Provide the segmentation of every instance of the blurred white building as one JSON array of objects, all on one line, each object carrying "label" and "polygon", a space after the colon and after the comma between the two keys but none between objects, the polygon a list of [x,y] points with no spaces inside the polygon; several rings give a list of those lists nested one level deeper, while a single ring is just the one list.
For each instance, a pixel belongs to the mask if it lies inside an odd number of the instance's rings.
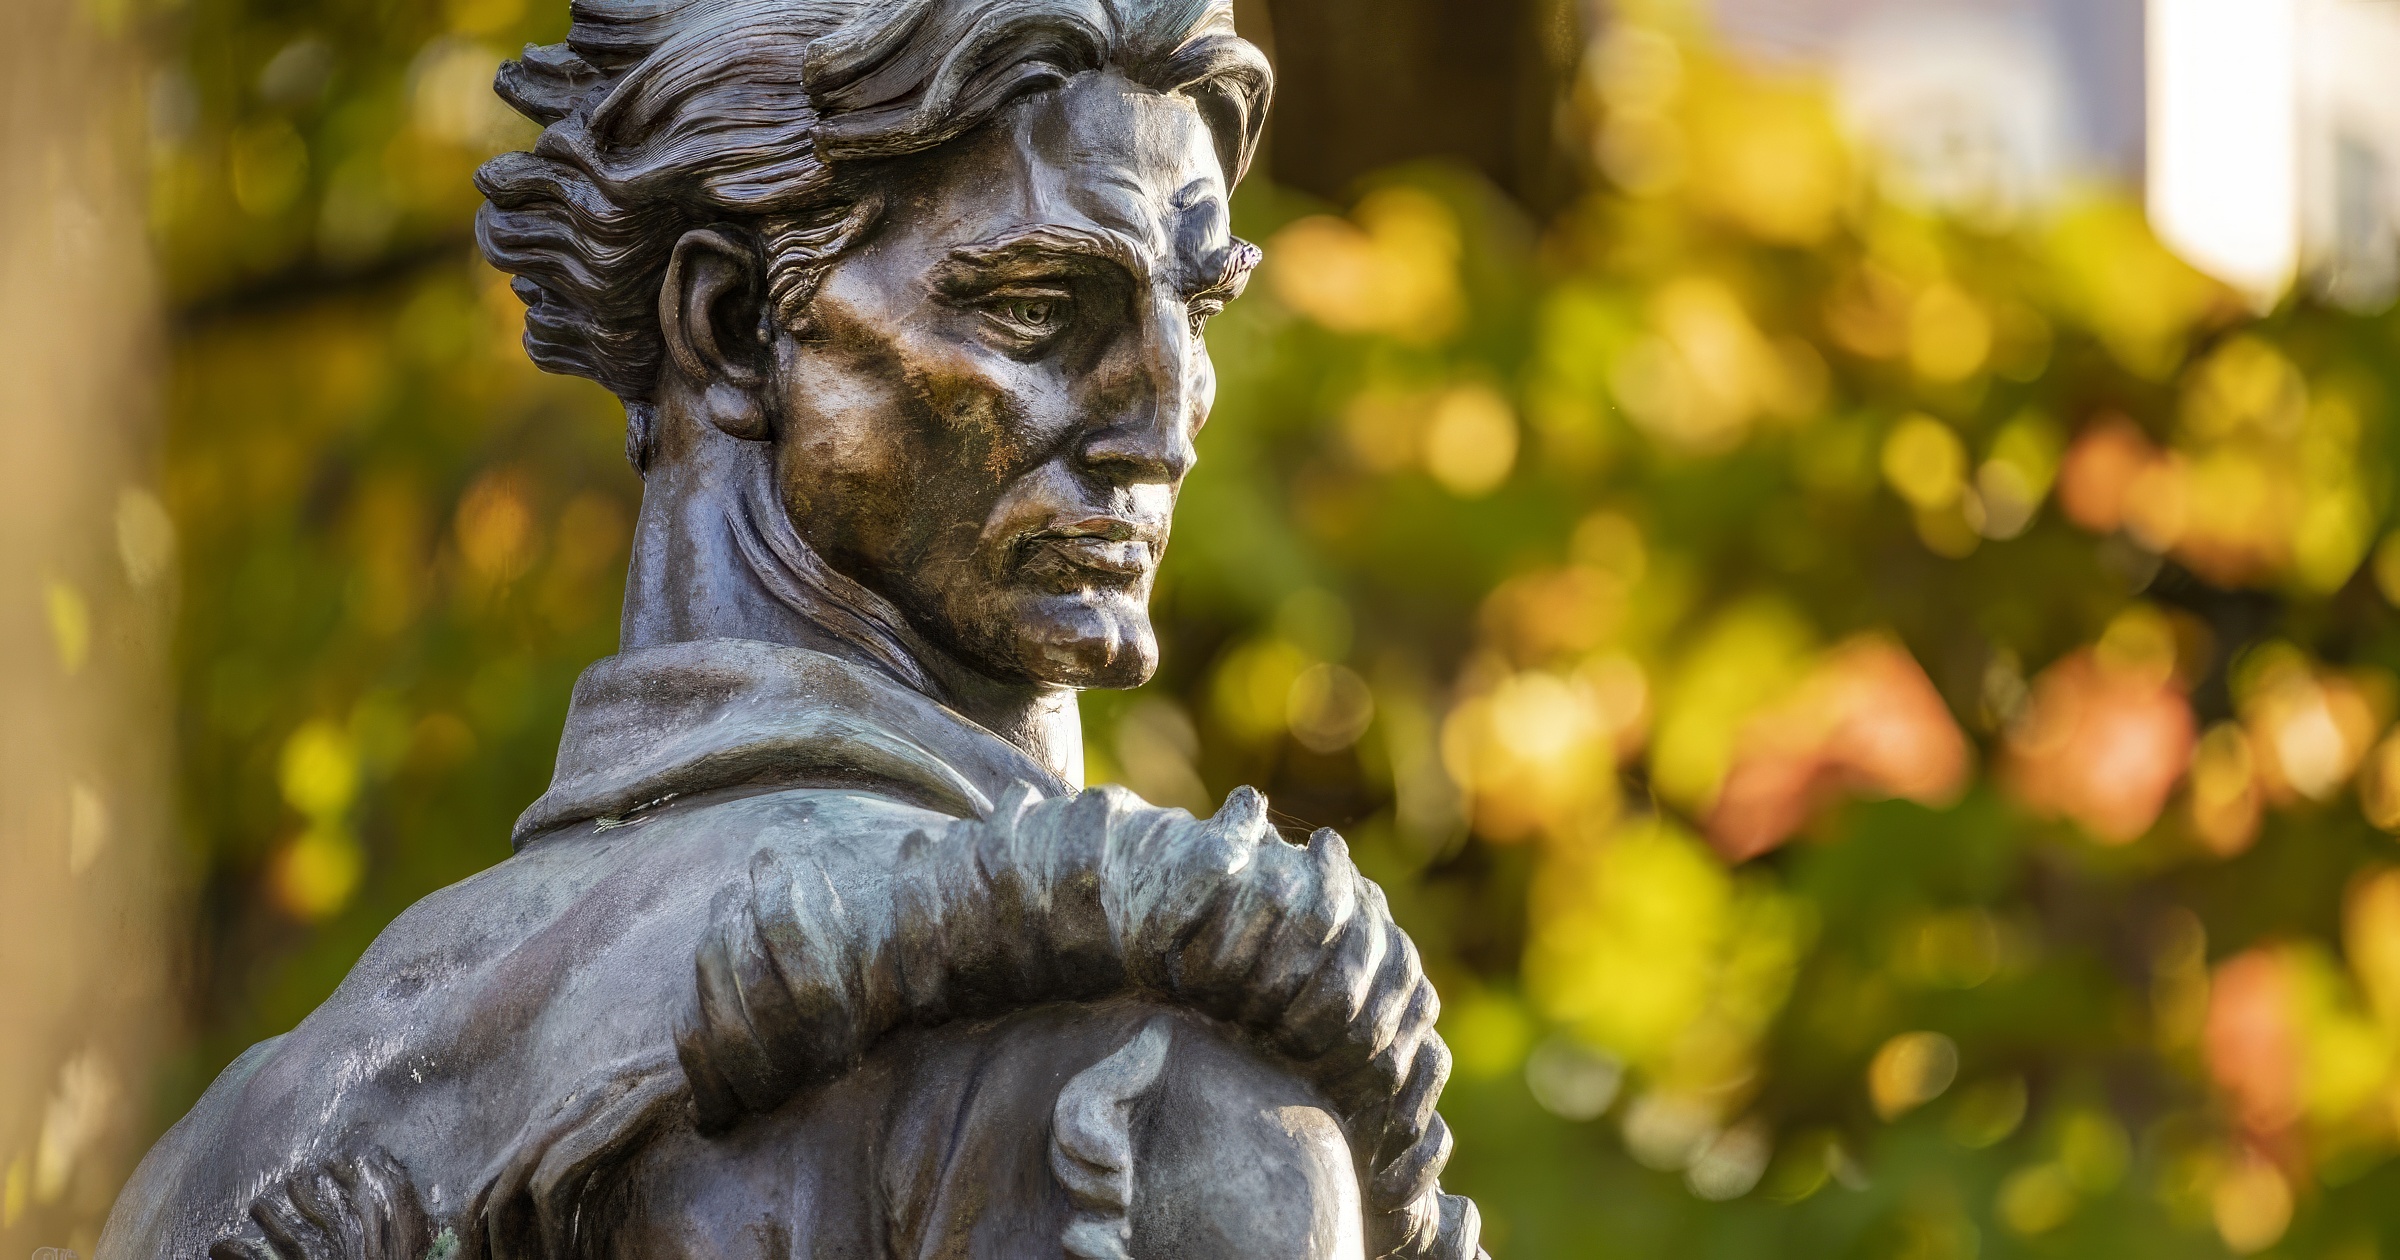
[{"label": "blurred white building", "polygon": [[1717,23],[1735,49],[1766,60],[1809,64],[1829,71],[1853,134],[1883,156],[1894,192],[1952,210],[2001,220],[2036,206],[2079,180],[2142,182],[2160,235],[2193,262],[2269,302],[2300,275],[2336,301],[2380,307],[2400,288],[2400,0],[1712,0]]},{"label": "blurred white building", "polygon": [[2400,291],[2400,131],[2400,3],[2393,0],[2316,0],[2304,13],[2300,75],[2302,128],[2298,155],[2301,261],[2328,296],[2354,306],[2381,307]]}]

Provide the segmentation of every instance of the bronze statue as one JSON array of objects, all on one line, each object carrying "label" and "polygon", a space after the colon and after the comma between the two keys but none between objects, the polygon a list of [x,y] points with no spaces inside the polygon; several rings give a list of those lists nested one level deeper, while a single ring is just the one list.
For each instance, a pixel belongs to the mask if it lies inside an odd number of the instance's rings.
[{"label": "bronze statue", "polygon": [[409,909],[311,1017],[239,1058],[147,1158],[112,1215],[102,1256],[344,1260],[456,1257],[1462,1258],[1479,1254],[1475,1208],[1437,1187],[1450,1142],[1434,1107],[1449,1065],[1417,954],[1332,832],[1287,844],[1247,788],[1205,821],[1081,782],[1076,688],[1138,685],[1157,663],[1146,599],[1214,385],[1201,327],[1240,290],[1259,252],[1228,233],[1227,197],[1258,139],[1272,76],[1219,0],[577,0],[569,39],[504,67],[499,92],[545,128],[536,147],[487,164],[478,239],[528,305],[526,347],[542,367],[593,377],[623,397],[644,490],[618,654],[577,684],[551,789],[519,819],[514,857]]}]

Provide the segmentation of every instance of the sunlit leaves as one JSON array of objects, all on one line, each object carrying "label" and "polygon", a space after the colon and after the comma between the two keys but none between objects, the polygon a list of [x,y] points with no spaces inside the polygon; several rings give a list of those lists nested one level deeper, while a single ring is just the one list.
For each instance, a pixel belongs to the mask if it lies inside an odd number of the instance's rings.
[{"label": "sunlit leaves", "polygon": [[1323,215],[1304,218],[1284,228],[1268,243],[1266,276],[1277,295],[1293,309],[1341,332],[1379,333],[1413,343],[1437,342],[1455,330],[1464,312],[1457,271],[1461,247],[1458,221],[1448,206],[1420,191],[1402,186],[1386,189],[1363,200],[1349,219]]},{"label": "sunlit leaves", "polygon": [[[1268,404],[1289,451],[1316,439],[1343,476],[1285,480],[1298,520],[1340,509],[1390,533],[1345,536],[1340,562],[1378,566],[1333,584],[1364,608],[1392,609],[1391,573],[1426,578],[1427,538],[1490,566],[1474,584],[1471,643],[1363,614],[1362,640],[1449,672],[1439,758],[1478,844],[1524,853],[1534,872],[1520,984],[1552,1038],[1489,1037],[1493,1060],[1524,1054],[1527,1088],[1554,1116],[1610,1118],[1635,1162],[1681,1174],[1691,1194],[1807,1199],[1861,1169],[1847,1137],[1860,1113],[1939,1127],[1955,1151],[1994,1153],[1980,1190],[1907,1208],[1879,1229],[1938,1252],[1983,1229],[2046,1241],[2126,1219],[2128,1194],[2236,1249],[2263,1247],[2290,1229],[2311,1173],[2204,1118],[2244,1089],[2200,1066],[2244,990],[2219,991],[2199,916],[2166,910],[2147,990],[2123,992],[2074,960],[2123,948],[2046,897],[2178,900],[2178,872],[2266,859],[2364,818],[2400,830],[2400,736],[2391,736],[2385,645],[2350,593],[2360,569],[2400,593],[2400,560],[2369,560],[2386,528],[2381,369],[2357,357],[2379,341],[2366,324],[2304,310],[2266,323],[2162,249],[2123,199],[2081,192],[2040,213],[1956,221],[1889,199],[1803,84],[1753,79],[1710,47],[1680,5],[1634,7],[1592,50],[1577,94],[1602,192],[1549,227],[1534,290],[1509,306],[1465,285],[1457,323],[1366,314],[1376,268],[1379,208],[1294,228],[1284,357],[1227,371],[1273,370],[1295,404]],[[1915,867],[1878,872],[1888,890],[1792,958],[1820,1008],[1738,1037],[1690,998],[1722,932],[1785,940],[1764,926],[1727,927],[1739,863],[1790,872],[1864,843],[1852,802],[1893,798],[1890,844],[1938,868],[1970,813],[1999,834],[1982,890],[1964,902]],[[1433,419],[1459,390],[1489,391],[1520,419],[1513,469],[1489,492],[1446,474]],[[2052,1093],[2110,1045],[2153,1056],[2181,1136],[2145,1147],[2114,1104]],[[2366,1082],[2353,999],[2327,999],[2291,1043],[2330,1082]],[[2348,1121],[2311,1131],[2325,1160],[2379,1160],[2400,1138]],[[1257,685],[1256,740],[1301,739],[1273,705],[1303,666],[1298,655]],[[1417,259],[1456,259],[1462,278],[1489,244],[1470,231]],[[2226,597],[2247,590],[2294,601],[2243,621]],[[2071,991],[2094,1002],[2081,1024],[2042,1015]],[[2138,1034],[2091,1013],[2111,1003],[2148,1013]]]},{"label": "sunlit leaves", "polygon": [[1753,1082],[1760,1039],[1787,996],[1811,927],[1806,910],[1759,877],[1735,878],[1694,838],[1665,823],[1638,822],[1601,837],[1551,850],[1536,887],[1526,969],[1527,987],[1543,1012],[1587,1042],[1643,1069],[1655,1086],[1721,1117]]}]

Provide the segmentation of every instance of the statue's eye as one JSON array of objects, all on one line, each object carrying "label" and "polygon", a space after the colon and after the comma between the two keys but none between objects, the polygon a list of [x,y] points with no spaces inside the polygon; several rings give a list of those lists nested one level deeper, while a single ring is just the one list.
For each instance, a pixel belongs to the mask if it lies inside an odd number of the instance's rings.
[{"label": "statue's eye", "polygon": [[1069,311],[1069,303],[1062,298],[1042,296],[1038,297],[1010,297],[996,302],[989,308],[993,316],[1012,331],[1024,336],[1039,337],[1052,335],[1065,325]]}]

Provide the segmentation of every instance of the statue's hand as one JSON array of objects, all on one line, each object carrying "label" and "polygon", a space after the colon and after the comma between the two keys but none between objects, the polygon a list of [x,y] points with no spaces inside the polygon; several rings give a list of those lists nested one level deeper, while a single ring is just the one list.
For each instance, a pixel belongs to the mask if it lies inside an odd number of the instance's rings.
[{"label": "statue's hand", "polygon": [[252,1201],[249,1227],[212,1245],[209,1260],[449,1260],[457,1251],[457,1237],[446,1230],[435,1236],[407,1172],[387,1153],[379,1149],[360,1156],[332,1161],[291,1173]]}]

